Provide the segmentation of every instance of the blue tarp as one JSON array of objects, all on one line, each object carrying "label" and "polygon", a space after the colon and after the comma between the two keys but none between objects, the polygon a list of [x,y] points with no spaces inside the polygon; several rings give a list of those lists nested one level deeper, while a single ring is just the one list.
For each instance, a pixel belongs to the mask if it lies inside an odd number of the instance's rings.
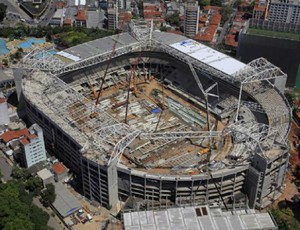
[{"label": "blue tarp", "polygon": [[154,113],[160,113],[161,111],[161,109],[159,108],[154,108],[156,109],[152,109],[151,112]]}]

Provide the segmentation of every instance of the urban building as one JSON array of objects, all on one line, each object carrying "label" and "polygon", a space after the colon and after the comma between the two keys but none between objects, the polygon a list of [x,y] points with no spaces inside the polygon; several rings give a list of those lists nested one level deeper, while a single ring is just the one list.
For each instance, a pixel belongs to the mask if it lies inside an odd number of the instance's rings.
[{"label": "urban building", "polygon": [[195,40],[203,42],[212,43],[216,41],[217,36],[216,36],[219,25],[220,27],[221,17],[222,19],[221,12],[221,7],[207,5],[204,8],[199,19],[198,29],[199,29],[198,33],[194,38]]},{"label": "urban building", "polygon": [[186,230],[190,229],[195,230],[208,230],[206,229],[215,230],[221,229],[228,230],[242,230],[240,229],[248,230],[252,229],[261,230],[277,230],[278,227],[274,219],[270,213],[259,213],[252,209],[246,208],[243,209],[239,208],[227,210],[223,207],[223,210],[219,207],[197,206],[190,206],[192,207],[171,208],[164,210],[155,210],[127,212],[123,213],[124,227],[125,230],[145,229],[153,230],[158,229],[175,229]]},{"label": "urban building", "polygon": [[47,184],[55,183],[54,182],[54,177],[52,173],[47,169],[45,168],[37,172],[37,175],[42,179],[44,188],[45,188]]},{"label": "urban building", "polygon": [[54,174],[54,177],[55,181],[61,181],[67,178],[68,172],[67,168],[60,162],[56,162],[58,163],[53,164],[52,169],[51,169]]},{"label": "urban building", "polygon": [[28,134],[23,137],[19,140],[21,144],[22,152],[21,157],[20,155],[21,163],[24,167],[28,168],[39,162],[44,161],[47,159],[44,141],[43,132],[40,126],[36,124],[33,124],[28,130]]},{"label": "urban building", "polygon": [[116,7],[112,8],[108,8],[107,13],[107,24],[108,22],[107,26],[108,30],[116,30],[118,27],[118,16],[119,18],[118,8]]},{"label": "urban building", "polygon": [[198,2],[192,0],[188,0],[185,4],[184,23],[184,32],[185,36],[190,37],[194,37],[197,33],[198,35],[198,29],[199,15],[200,7],[198,6]]},{"label": "urban building", "polygon": [[9,124],[10,121],[8,111],[8,107],[7,100],[3,97],[3,93],[1,98],[1,94],[0,97],[0,126]]},{"label": "urban building", "polygon": [[256,0],[255,3],[253,10],[253,14],[252,18],[257,19],[263,19],[265,20],[267,18],[268,14],[269,0]]},{"label": "urban building", "polygon": [[[23,62],[23,68],[32,71],[32,66],[40,67],[23,79],[22,87],[26,111],[30,122],[39,124],[43,129],[47,148],[69,168],[81,185],[85,197],[104,206],[117,207],[120,202],[132,197],[141,200],[141,206],[151,205],[155,208],[170,207],[177,205],[206,205],[213,206],[222,203],[230,204],[236,200],[238,196],[246,196],[250,207],[264,208],[280,196],[284,187],[285,174],[288,166],[289,152],[287,140],[291,122],[291,109],[284,93],[286,75],[277,67],[263,58],[258,58],[246,64],[184,36],[164,32],[150,31],[146,35],[144,23],[142,37],[138,32],[138,28],[134,27],[130,33],[123,33],[99,39],[72,47],[54,55],[44,55],[46,59],[40,60],[37,53],[26,56]],[[99,102],[92,96],[93,89],[99,89],[104,81]],[[200,89],[205,89],[214,96],[205,101],[205,91]],[[136,73],[132,85],[128,86],[128,76],[132,76]],[[111,47],[117,47],[111,57]],[[49,61],[50,65],[38,65]],[[63,59],[56,55],[65,55]],[[162,107],[164,111],[160,118]]]},{"label": "urban building", "polygon": [[287,23],[300,24],[300,1],[298,0],[272,0],[269,5],[269,9],[268,20],[274,22],[280,22]]}]

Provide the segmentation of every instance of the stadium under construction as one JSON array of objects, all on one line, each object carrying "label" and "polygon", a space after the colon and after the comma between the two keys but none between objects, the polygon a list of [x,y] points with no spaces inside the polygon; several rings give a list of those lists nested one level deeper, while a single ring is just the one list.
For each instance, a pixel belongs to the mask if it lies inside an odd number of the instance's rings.
[{"label": "stadium under construction", "polygon": [[289,154],[287,140],[291,119],[291,110],[283,92],[287,76],[277,67],[262,58],[253,61],[248,64],[243,63],[204,45],[182,36],[163,32],[151,32],[148,27],[136,27],[128,32],[88,42],[51,55],[45,50],[34,50],[23,59],[24,77],[22,84],[22,89],[28,120],[33,123],[38,123],[44,130],[46,147],[50,150],[73,171],[81,183],[84,196],[105,206],[115,206],[120,201],[125,201],[129,198],[135,198],[146,207],[167,207],[185,205],[206,205],[231,204],[239,201],[240,197],[246,197],[246,202],[250,207],[263,208],[279,197],[284,187],[284,179],[288,164]]}]

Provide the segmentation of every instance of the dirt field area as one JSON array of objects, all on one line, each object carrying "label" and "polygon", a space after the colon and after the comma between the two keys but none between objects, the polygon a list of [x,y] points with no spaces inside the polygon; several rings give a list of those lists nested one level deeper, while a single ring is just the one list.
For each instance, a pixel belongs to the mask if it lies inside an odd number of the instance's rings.
[{"label": "dirt field area", "polygon": [[300,165],[300,159],[299,155],[300,151],[296,149],[294,145],[293,146],[293,142],[297,140],[297,138],[296,134],[298,129],[299,129],[293,121],[292,123],[291,130],[289,135],[290,153],[290,158],[289,160],[291,167],[286,176],[286,186],[283,193],[280,197],[280,198],[275,201],[273,205],[275,207],[281,201],[286,200],[291,201],[291,198],[296,194],[298,194],[298,190],[297,187],[294,182],[296,178],[293,174],[297,165]]}]

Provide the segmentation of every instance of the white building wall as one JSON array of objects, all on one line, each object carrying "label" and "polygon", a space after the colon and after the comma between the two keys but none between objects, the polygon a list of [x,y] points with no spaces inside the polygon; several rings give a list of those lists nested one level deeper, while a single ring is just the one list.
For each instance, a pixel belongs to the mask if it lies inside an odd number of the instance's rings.
[{"label": "white building wall", "polygon": [[38,136],[35,138],[30,140],[30,143],[26,145],[24,145],[25,162],[27,167],[30,167],[35,164],[39,162],[43,161],[47,159],[43,135],[43,131],[42,131],[41,127],[36,124],[34,124],[29,128],[30,132],[32,130]]},{"label": "white building wall", "polygon": [[4,125],[9,123],[9,117],[8,110],[8,106],[6,101],[2,102],[0,104],[0,125]]}]

